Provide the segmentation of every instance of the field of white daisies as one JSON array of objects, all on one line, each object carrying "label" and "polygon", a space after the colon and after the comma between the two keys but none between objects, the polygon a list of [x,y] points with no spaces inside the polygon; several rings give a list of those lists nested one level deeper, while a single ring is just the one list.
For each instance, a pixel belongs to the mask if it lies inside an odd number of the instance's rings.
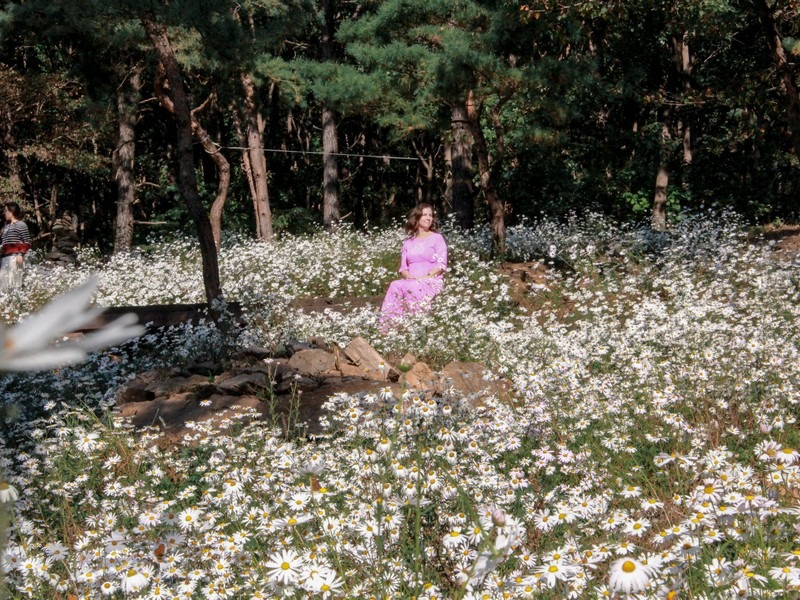
[{"label": "field of white daisies", "polygon": [[[7,596],[39,598],[458,598],[758,598],[791,596],[800,590],[800,430],[796,427],[800,397],[800,259],[777,255],[732,214],[687,217],[662,235],[595,216],[560,223],[542,219],[510,230],[509,251],[516,261],[541,261],[546,277],[529,284],[522,305],[488,255],[489,238],[445,229],[451,255],[445,290],[431,310],[382,335],[374,307],[304,316],[289,304],[298,296],[379,296],[394,276],[402,237],[399,228],[296,237],[265,245],[245,239],[227,239],[220,255],[226,299],[241,303],[248,325],[233,341],[206,323],[154,333],[56,371],[1,375],[0,505],[6,523],[2,568]],[[198,358],[223,361],[230,344],[267,346],[279,357],[288,341],[316,336],[341,344],[360,334],[393,362],[409,351],[435,368],[455,359],[481,361],[514,384],[512,400],[429,397],[414,392],[331,396],[323,421],[325,434],[311,438],[232,418],[224,431],[198,423],[182,445],[159,449],[156,431],[135,431],[112,412],[116,388],[136,373],[155,368],[180,367]],[[155,244],[132,255],[109,259],[84,249],[80,269],[31,267],[23,293],[1,299],[2,321],[12,323],[95,273],[99,276],[98,304],[121,305],[202,301],[202,286],[196,246],[188,240]]]}]

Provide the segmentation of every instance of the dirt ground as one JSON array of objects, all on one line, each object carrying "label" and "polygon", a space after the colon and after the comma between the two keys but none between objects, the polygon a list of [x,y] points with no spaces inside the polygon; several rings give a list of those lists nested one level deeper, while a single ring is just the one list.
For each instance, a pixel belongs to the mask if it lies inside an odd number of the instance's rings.
[{"label": "dirt ground", "polygon": [[763,239],[768,242],[773,241],[775,242],[773,249],[777,258],[784,260],[792,260],[800,254],[800,225],[782,225],[777,227],[773,226],[766,228],[763,232]]}]

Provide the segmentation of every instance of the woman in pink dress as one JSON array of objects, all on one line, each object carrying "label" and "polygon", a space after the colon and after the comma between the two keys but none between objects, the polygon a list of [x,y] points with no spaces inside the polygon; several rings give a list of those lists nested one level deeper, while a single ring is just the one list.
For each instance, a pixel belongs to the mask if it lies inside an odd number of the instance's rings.
[{"label": "woman in pink dress", "polygon": [[419,204],[411,212],[404,227],[410,236],[403,244],[399,272],[402,278],[391,282],[381,308],[381,320],[385,321],[397,318],[414,312],[429,305],[431,299],[444,289],[443,275],[447,268],[447,248],[444,238],[438,231],[433,214],[433,208],[428,204]]}]

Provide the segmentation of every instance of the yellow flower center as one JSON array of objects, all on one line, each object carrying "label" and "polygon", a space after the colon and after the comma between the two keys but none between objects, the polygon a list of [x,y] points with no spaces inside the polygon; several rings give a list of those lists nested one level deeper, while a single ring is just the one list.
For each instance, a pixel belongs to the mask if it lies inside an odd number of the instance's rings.
[{"label": "yellow flower center", "polygon": [[636,566],[634,562],[627,560],[629,561],[625,561],[622,565],[622,568],[623,572],[627,573],[631,573],[635,571],[636,570]]},{"label": "yellow flower center", "polygon": [[281,569],[284,570],[289,570],[291,565],[287,562],[282,562],[281,565]]}]

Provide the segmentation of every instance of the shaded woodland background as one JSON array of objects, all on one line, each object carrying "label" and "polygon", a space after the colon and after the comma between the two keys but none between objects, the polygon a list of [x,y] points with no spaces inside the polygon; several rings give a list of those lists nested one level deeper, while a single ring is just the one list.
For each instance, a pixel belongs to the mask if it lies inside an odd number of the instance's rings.
[{"label": "shaded woodland background", "polygon": [[754,221],[797,220],[800,189],[800,2],[783,0],[628,0],[624,1],[346,0],[172,0],[32,0],[0,2],[0,198],[22,203],[37,234],[46,237],[56,219],[72,215],[82,241],[123,252],[155,232],[208,230],[218,243],[222,231],[244,231],[267,241],[282,231],[301,232],[345,222],[357,226],[385,224],[424,199],[466,228],[490,222],[498,251],[502,254],[504,227],[527,216],[598,210],[622,219],[647,219],[659,230],[683,210],[712,206],[732,208]]}]

